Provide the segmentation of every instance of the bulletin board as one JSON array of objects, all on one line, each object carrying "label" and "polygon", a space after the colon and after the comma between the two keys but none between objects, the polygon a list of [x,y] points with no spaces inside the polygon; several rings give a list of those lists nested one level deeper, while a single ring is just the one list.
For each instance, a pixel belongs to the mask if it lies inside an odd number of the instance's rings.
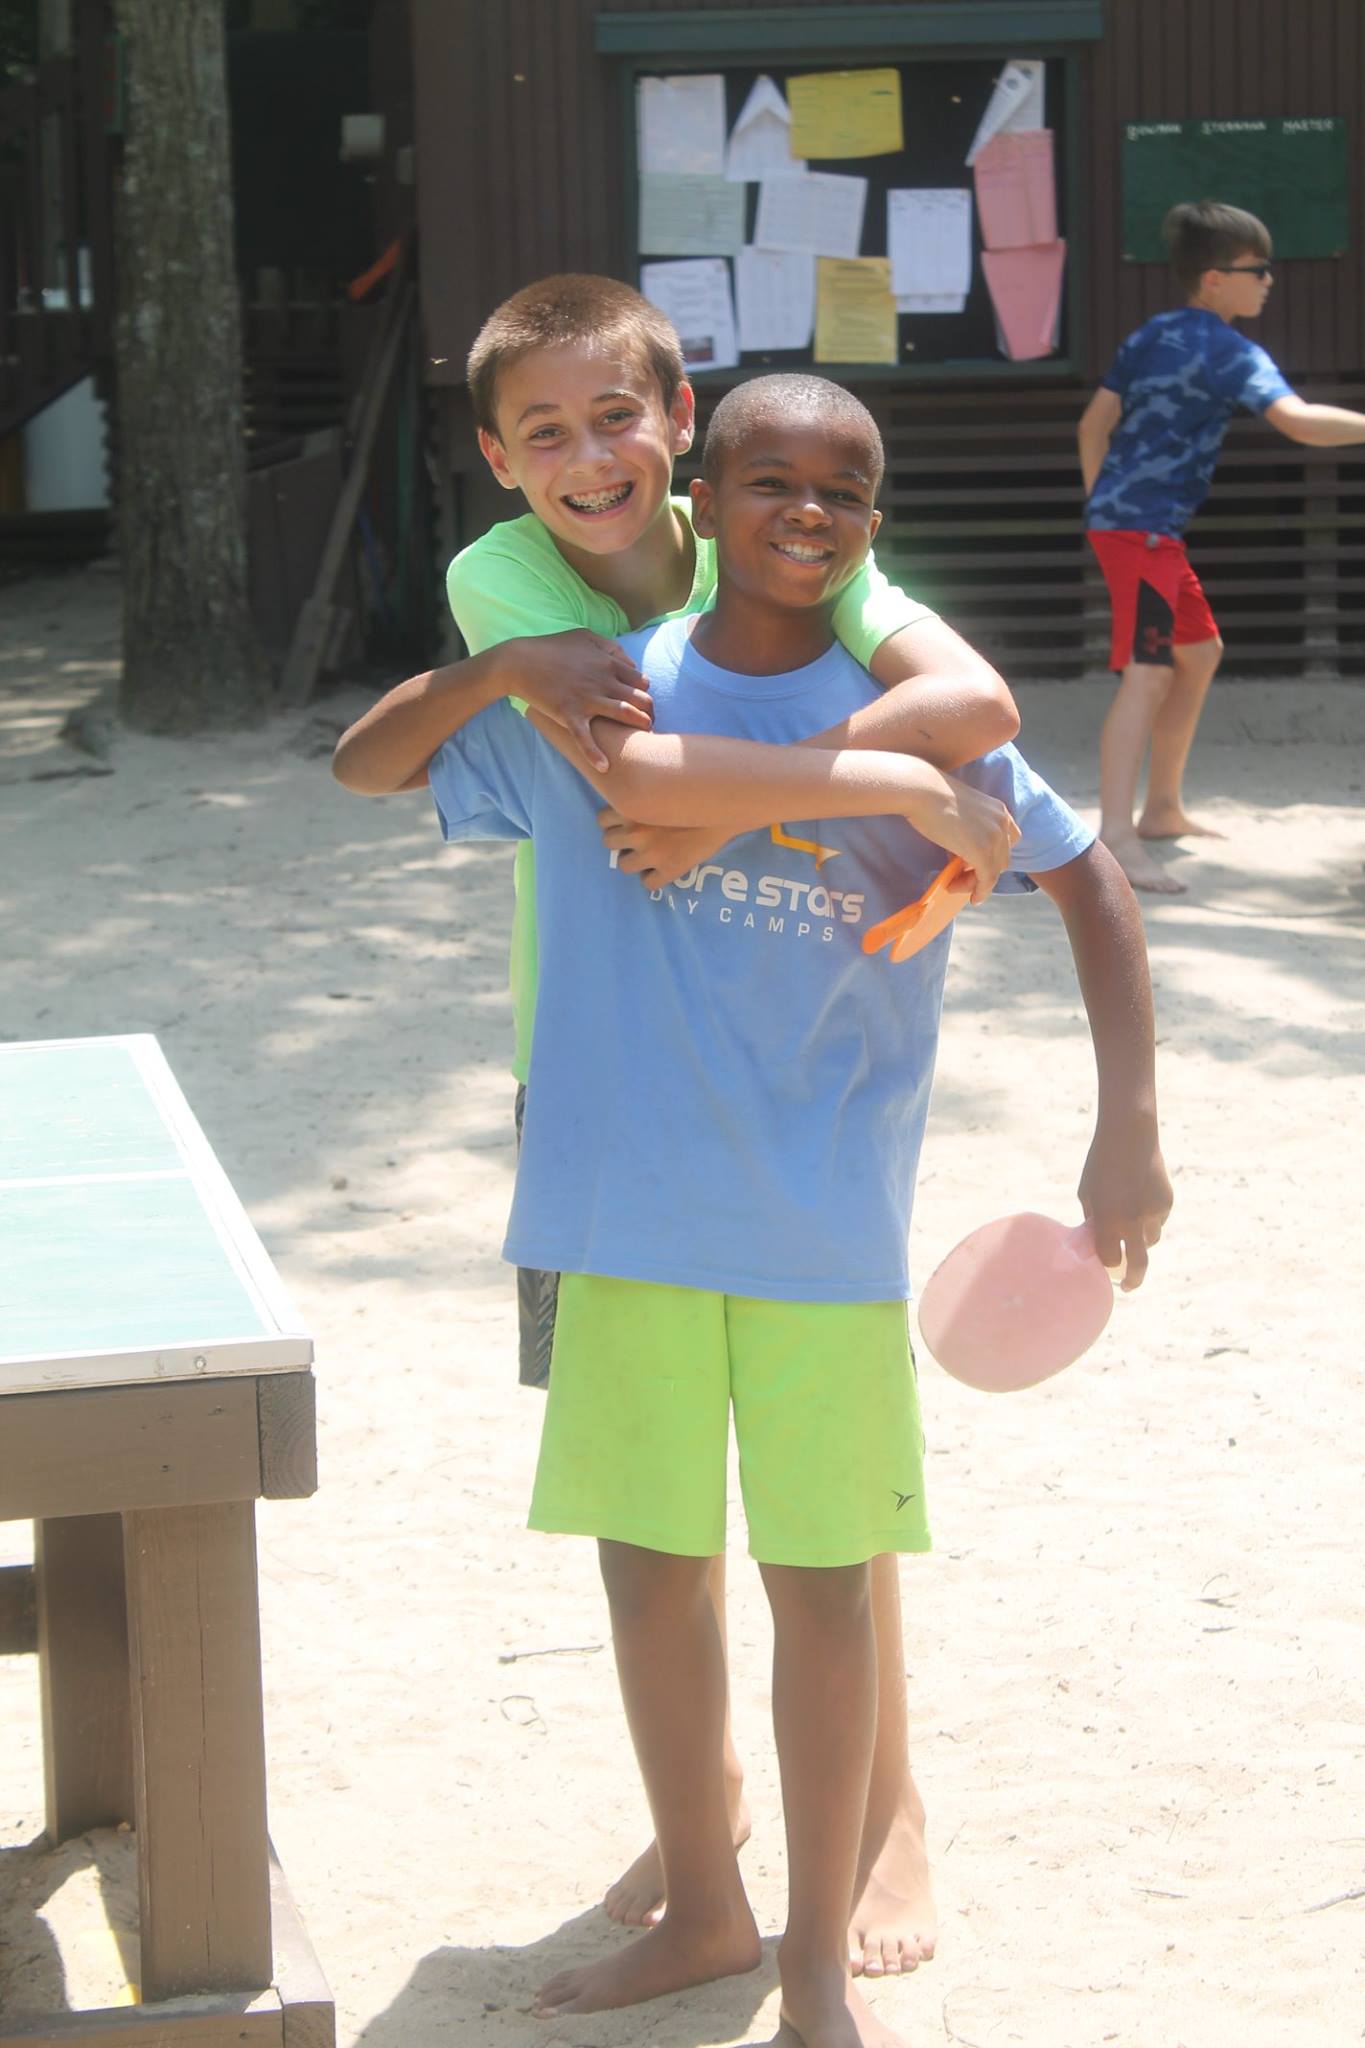
[{"label": "bulletin board", "polygon": [[1123,132],[1123,255],[1127,261],[1163,261],[1167,255],[1159,231],[1166,212],[1178,202],[1212,197],[1255,214],[1269,227],[1276,257],[1336,257],[1345,253],[1349,242],[1349,179],[1347,122],[1341,115],[1291,118],[1204,119],[1129,125]]},{"label": "bulletin board", "polygon": [[[738,349],[741,369],[817,367],[821,372],[900,379],[924,374],[983,379],[999,374],[1068,374],[1080,345],[1076,329],[1080,232],[1075,194],[1077,68],[1067,56],[1042,55],[1044,119],[1052,140],[1055,235],[1066,243],[1060,294],[1050,347],[1028,360],[1011,359],[982,263],[983,243],[973,170],[965,162],[1009,55],[995,52],[923,53],[903,61],[840,66],[811,59],[788,67],[780,63],[710,66],[723,77],[725,133],[731,136],[757,82],[766,75],[790,101],[793,81],[835,70],[894,73],[899,84],[901,147],[871,155],[807,158],[809,172],[865,179],[868,188],[856,253],[860,258],[888,255],[888,192],[961,190],[971,195],[970,266],[961,310],[900,312],[895,321],[894,357],[817,358],[813,337],[791,348]],[[650,247],[649,204],[641,211],[642,176],[638,154],[628,232],[643,290],[655,264],[677,260],[675,252]],[[762,188],[752,181],[743,187],[743,241],[755,243]],[[636,71],[634,82],[690,75],[662,62]],[[1024,37],[1015,55],[1030,56]],[[705,374],[704,364],[693,364],[691,375]],[[732,286],[737,282],[736,263],[731,259]]]}]

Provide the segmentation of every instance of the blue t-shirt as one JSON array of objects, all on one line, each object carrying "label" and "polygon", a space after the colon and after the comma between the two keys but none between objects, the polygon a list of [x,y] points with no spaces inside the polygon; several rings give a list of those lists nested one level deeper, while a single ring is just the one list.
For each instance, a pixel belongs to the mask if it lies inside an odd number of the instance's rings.
[{"label": "blue t-shirt", "polygon": [[1240,406],[1259,413],[1293,390],[1267,352],[1219,316],[1201,308],[1190,307],[1157,315],[1124,340],[1102,384],[1121,398],[1123,411],[1085,510],[1087,529],[1140,531],[1179,537],[1207,494],[1229,420]]},{"label": "blue t-shirt", "polygon": [[[505,702],[490,707],[444,744],[429,766],[431,786],[447,840],[535,836],[540,977],[522,1150],[504,1256],[519,1264],[796,1301],[864,1301],[908,1296],[907,1243],[913,1187],[929,1099],[949,933],[901,966],[860,950],[864,930],[920,894],[948,857],[899,818],[785,824],[784,838],[812,842],[810,851],[751,832],[659,892],[615,870],[595,823],[601,796]],[[655,728],[791,743],[809,737],[878,697],[873,680],[838,646],[796,673],[735,675],[708,663],[691,645],[692,619],[679,619],[622,640],[652,688]],[[1094,836],[1008,746],[961,772],[1008,803],[1021,828],[1012,884],[1074,858]]]}]

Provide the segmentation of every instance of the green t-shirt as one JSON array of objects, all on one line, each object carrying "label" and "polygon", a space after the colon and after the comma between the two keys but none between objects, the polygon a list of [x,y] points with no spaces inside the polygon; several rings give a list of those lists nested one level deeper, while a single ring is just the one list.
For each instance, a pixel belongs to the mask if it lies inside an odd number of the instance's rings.
[{"label": "green t-shirt", "polygon": [[[529,513],[493,527],[451,561],[445,582],[451,611],[471,656],[512,638],[540,636],[580,627],[615,639],[633,628],[617,601],[588,585],[560,554],[547,528]],[[903,627],[930,614],[928,609],[889,583],[870,557],[840,598],[832,618],[838,640],[866,667],[880,645]],[[510,980],[515,1022],[514,1075],[524,1082],[528,1071],[537,981],[534,852],[530,841],[517,846],[515,870],[516,895],[511,938]],[[713,600],[716,578],[714,541],[696,536],[693,584],[685,605],[657,616],[659,620],[701,611]],[[690,500],[675,497],[673,507],[690,524]]]}]

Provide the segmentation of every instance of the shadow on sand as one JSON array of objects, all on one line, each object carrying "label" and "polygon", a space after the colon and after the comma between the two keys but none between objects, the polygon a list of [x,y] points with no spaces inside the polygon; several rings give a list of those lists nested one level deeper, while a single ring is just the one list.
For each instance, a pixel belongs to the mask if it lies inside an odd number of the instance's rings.
[{"label": "shadow on sand", "polygon": [[[132,1833],[105,1828],[78,1835],[53,1848],[45,1836],[0,1851],[0,1956],[5,1964],[0,2007],[9,2017],[59,2015],[99,2000],[117,2001],[137,1979],[139,1970],[136,1852]],[[57,1896],[70,1886],[81,1894],[62,1901]]]},{"label": "shadow on sand", "polygon": [[359,2031],[354,2048],[446,2048],[465,2041],[487,2048],[522,2048],[522,2044],[572,2041],[579,2048],[711,2048],[711,2044],[743,2042],[743,2048],[800,2048],[788,2029],[749,2035],[758,2013],[777,1986],[775,1944],[767,1941],[757,1970],[625,2010],[556,2020],[537,2019],[531,2009],[537,1987],[556,1974],[636,1937],[613,1927],[595,1907],[565,1922],[551,1934],[524,1947],[440,1948],[423,1957],[395,2001]]}]

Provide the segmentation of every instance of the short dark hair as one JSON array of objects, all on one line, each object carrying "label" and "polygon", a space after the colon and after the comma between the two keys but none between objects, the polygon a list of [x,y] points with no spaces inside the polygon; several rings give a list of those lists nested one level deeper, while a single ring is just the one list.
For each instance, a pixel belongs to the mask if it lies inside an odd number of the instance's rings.
[{"label": "short dark hair", "polygon": [[822,427],[861,439],[867,450],[872,488],[879,486],[885,467],[884,449],[877,424],[865,405],[844,388],[819,376],[791,373],[758,376],[731,389],[718,403],[706,430],[702,462],[705,481],[715,486],[724,461],[761,428],[775,424]]},{"label": "short dark hair", "polygon": [[477,426],[495,436],[498,375],[537,349],[592,343],[596,349],[618,347],[635,355],[658,381],[665,409],[670,408],[685,374],[681,344],[669,319],[633,288],[613,278],[589,274],[554,274],[520,290],[497,307],[481,327],[467,358],[467,379]]},{"label": "short dark hair", "polygon": [[1262,220],[1245,210],[1212,200],[1178,203],[1164,217],[1161,230],[1176,283],[1187,294],[1194,293],[1205,271],[1232,264],[1240,256],[1252,254],[1268,260],[1272,252],[1271,237]]}]

